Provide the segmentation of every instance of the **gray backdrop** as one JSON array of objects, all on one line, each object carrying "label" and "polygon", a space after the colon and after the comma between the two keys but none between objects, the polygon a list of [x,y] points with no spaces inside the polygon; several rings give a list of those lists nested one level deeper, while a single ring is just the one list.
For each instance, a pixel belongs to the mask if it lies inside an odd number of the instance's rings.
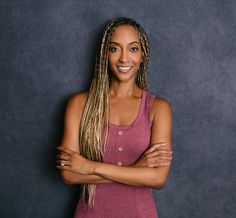
[{"label": "gray backdrop", "polygon": [[174,158],[168,182],[163,190],[155,190],[155,197],[160,218],[171,218],[236,217],[235,203],[236,163],[235,147],[236,141],[236,87],[235,62],[236,52],[236,3],[232,0],[199,1],[189,0],[163,1],[159,0],[139,1],[80,1],[76,0],[58,1],[0,0],[0,80],[1,84],[0,97],[0,142],[1,190],[0,217],[5,218],[17,217],[22,218],[69,218],[73,215],[79,194],[79,186],[70,186],[63,183],[56,167],[56,147],[60,144],[63,128],[63,119],[66,102],[72,94],[88,90],[92,76],[95,58],[95,53],[99,35],[107,21],[115,17],[126,16],[136,19],[144,28],[149,35],[151,43],[151,58],[149,68],[149,82],[152,93],[168,99],[172,104],[174,116],[173,140]]}]

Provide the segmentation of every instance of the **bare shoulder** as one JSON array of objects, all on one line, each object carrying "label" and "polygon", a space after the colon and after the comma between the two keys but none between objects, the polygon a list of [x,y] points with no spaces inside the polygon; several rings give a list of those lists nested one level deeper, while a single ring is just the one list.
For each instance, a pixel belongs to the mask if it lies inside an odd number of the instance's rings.
[{"label": "bare shoulder", "polygon": [[163,116],[168,117],[172,117],[172,106],[169,100],[166,99],[162,97],[156,96],[155,96],[152,106],[151,111],[152,121],[156,116],[156,119],[158,115],[159,117],[159,115],[163,117]]},{"label": "bare shoulder", "polygon": [[83,110],[87,101],[88,97],[88,92],[81,92],[79,93],[73,94],[69,99],[67,104],[67,108],[70,110],[77,111],[79,113],[81,113]]},{"label": "bare shoulder", "polygon": [[154,98],[153,105],[155,111],[158,110],[156,111],[161,110],[171,110],[172,108],[170,101],[162,97],[157,97],[157,96]]}]

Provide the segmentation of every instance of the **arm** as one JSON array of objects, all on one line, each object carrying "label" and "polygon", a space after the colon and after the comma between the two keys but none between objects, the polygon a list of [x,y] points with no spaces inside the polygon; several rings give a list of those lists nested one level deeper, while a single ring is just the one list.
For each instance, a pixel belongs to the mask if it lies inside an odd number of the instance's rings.
[{"label": "arm", "polygon": [[[102,163],[96,163],[95,161],[92,171],[95,175],[101,176],[108,179],[118,182],[136,186],[146,186],[154,188],[162,188],[166,184],[168,177],[170,169],[170,165],[168,166],[163,166],[155,168],[141,167],[137,168],[131,167],[125,167]],[[172,151],[172,111],[170,103],[167,100],[160,98],[154,100],[153,110],[155,110],[154,115],[151,138],[151,144],[163,141],[167,142],[166,144],[166,148]]]},{"label": "arm", "polygon": [[[80,122],[82,115],[83,109],[86,103],[86,95],[85,93],[81,93],[73,96],[68,101],[65,113],[64,120],[64,128],[63,137],[62,139],[61,146],[65,147],[79,153],[79,140]],[[61,169],[60,173],[63,180],[66,184],[77,184],[88,183],[95,184],[104,183],[108,183],[113,182],[108,179],[103,178],[102,176],[96,175],[84,175],[74,172],[62,169]]]},{"label": "arm", "polygon": [[[65,152],[66,156],[64,157],[67,163],[64,167],[58,166],[58,168],[64,168],[65,170],[72,171],[85,175],[96,175],[101,177],[112,181],[126,184],[136,186],[145,186],[155,188],[162,188],[165,184],[167,180],[170,168],[170,164],[158,165],[161,167],[153,168],[146,167],[140,166],[141,167],[131,166],[119,166],[111,164],[105,163],[101,163],[89,160],[83,157],[77,153],[66,148],[60,147],[59,150]],[[171,134],[172,130],[172,115],[171,106],[167,100],[161,99],[156,99],[154,105],[154,119],[152,128],[151,145],[160,142],[166,142],[165,149],[172,150]],[[154,151],[151,153],[160,153],[160,151]]]}]

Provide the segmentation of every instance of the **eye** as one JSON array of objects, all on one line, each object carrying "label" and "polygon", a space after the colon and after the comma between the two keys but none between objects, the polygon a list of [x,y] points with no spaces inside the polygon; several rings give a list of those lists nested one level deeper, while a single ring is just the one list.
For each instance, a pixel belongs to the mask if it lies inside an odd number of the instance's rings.
[{"label": "eye", "polygon": [[138,50],[138,48],[136,47],[131,47],[130,50],[132,52],[137,52]]},{"label": "eye", "polygon": [[109,51],[113,52],[113,53],[118,51],[118,48],[114,47],[110,47],[109,50]]}]

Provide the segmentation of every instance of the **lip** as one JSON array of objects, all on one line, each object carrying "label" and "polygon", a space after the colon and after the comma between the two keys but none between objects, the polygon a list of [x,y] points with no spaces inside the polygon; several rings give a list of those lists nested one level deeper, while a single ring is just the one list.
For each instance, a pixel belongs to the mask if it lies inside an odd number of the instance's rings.
[{"label": "lip", "polygon": [[133,66],[117,66],[118,71],[122,73],[125,73],[129,72],[132,67]]}]

